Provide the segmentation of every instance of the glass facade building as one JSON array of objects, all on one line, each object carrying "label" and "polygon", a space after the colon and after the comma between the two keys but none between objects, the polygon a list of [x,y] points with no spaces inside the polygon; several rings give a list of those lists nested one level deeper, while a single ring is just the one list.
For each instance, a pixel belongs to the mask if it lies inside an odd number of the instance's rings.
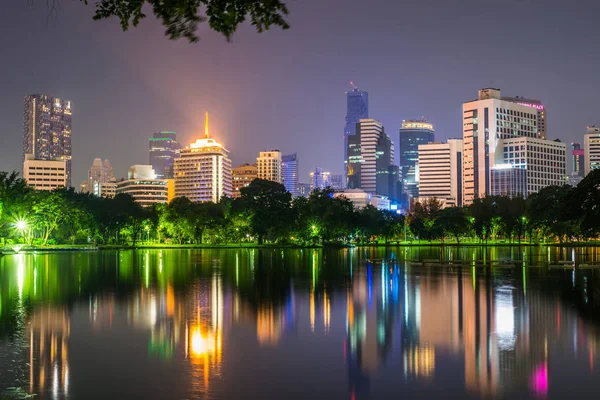
[{"label": "glass facade building", "polygon": [[[418,160],[418,146],[424,144],[435,141],[435,131],[432,124],[424,120],[404,120],[399,131],[399,144],[400,150],[399,162],[401,170],[401,174],[404,182],[408,182],[409,170],[411,167],[415,167]],[[411,174],[414,183],[415,174]]]},{"label": "glass facade building", "polygon": [[32,160],[57,161],[65,161],[66,167],[66,186],[71,187],[71,172],[72,150],[71,143],[72,123],[71,102],[47,95],[35,94],[24,97],[24,124],[23,147],[23,162],[27,159]]},{"label": "glass facade building", "polygon": [[347,104],[346,122],[344,130],[344,172],[347,176],[348,160],[348,138],[356,134],[356,125],[360,120],[369,118],[368,105],[368,93],[354,88],[353,90],[346,92]]},{"label": "glass facade building", "polygon": [[149,164],[151,165],[155,172],[157,179],[173,179],[173,171],[174,161],[179,155],[180,146],[176,140],[176,132],[157,132],[149,140]]},{"label": "glass facade building", "polygon": [[287,191],[292,194],[293,197],[299,196],[298,185],[298,163],[297,153],[282,156],[282,175],[283,183]]}]

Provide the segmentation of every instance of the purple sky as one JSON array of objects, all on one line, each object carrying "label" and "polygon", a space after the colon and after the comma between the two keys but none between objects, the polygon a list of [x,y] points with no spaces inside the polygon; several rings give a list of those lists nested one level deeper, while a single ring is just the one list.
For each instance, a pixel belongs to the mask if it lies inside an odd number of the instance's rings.
[{"label": "purple sky", "polygon": [[128,165],[148,163],[147,138],[156,130],[176,131],[180,142],[185,146],[203,133],[204,111],[210,112],[211,134],[230,150],[233,163],[253,162],[260,150],[275,148],[299,154],[301,182],[308,182],[308,171],[318,166],[337,174],[342,172],[345,93],[351,80],[370,94],[370,116],[380,120],[397,145],[400,121],[424,116],[435,124],[438,139],[461,136],[461,102],[475,98],[479,87],[498,86],[504,95],[540,98],[548,108],[548,137],[580,142],[586,126],[600,123],[600,24],[596,23],[600,5],[596,1],[532,0],[462,0],[457,2],[426,0],[293,0],[289,2],[291,30],[256,34],[248,24],[240,29],[231,43],[202,26],[198,45],[166,40],[162,26],[150,16],[136,29],[121,33],[116,20],[92,22],[93,5],[85,6],[76,0],[60,0],[61,10],[49,19],[45,1],[10,0],[0,2],[0,119],[1,125],[0,170],[21,170],[22,145],[23,97],[29,93],[45,93],[73,101],[73,183],[77,188],[95,157],[109,158],[118,177],[125,176]]}]

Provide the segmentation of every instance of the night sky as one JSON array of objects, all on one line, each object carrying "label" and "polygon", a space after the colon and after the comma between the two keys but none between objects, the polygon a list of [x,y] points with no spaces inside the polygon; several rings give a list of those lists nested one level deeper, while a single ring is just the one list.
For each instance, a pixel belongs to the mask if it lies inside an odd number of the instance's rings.
[{"label": "night sky", "polygon": [[78,0],[60,0],[61,9],[49,18],[45,0],[34,0],[31,8],[26,0],[2,0],[0,6],[0,170],[21,170],[23,110],[23,97],[31,92],[47,94],[73,101],[73,186],[78,187],[95,157],[109,158],[118,178],[126,175],[128,165],[148,163],[148,137],[157,130],[176,131],[183,146],[203,135],[204,111],[210,112],[211,134],[230,150],[233,163],[253,162],[260,150],[279,148],[285,153],[298,152],[301,182],[308,182],[308,171],[318,166],[337,174],[342,172],[345,95],[350,80],[369,92],[370,116],[381,121],[397,146],[400,121],[424,116],[435,124],[438,139],[462,136],[461,102],[475,98],[480,87],[499,87],[504,95],[542,99],[548,110],[548,138],[581,142],[586,125],[600,124],[600,25],[597,20],[600,6],[596,1],[532,0],[404,0],[289,0],[291,29],[257,34],[249,24],[242,27],[230,43],[204,26],[200,30],[201,41],[196,44],[165,39],[163,26],[150,15],[138,28],[122,33],[116,20],[92,22],[93,5],[84,6]]}]

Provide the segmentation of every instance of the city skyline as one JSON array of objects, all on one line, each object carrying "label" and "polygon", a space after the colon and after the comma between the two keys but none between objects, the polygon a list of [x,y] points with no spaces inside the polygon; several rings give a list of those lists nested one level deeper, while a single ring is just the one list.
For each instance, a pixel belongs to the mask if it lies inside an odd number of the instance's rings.
[{"label": "city skyline", "polygon": [[[201,132],[203,110],[210,110],[216,130],[231,151],[233,165],[250,161],[263,146],[274,146],[286,153],[297,152],[302,161],[300,176],[306,176],[311,166],[320,165],[335,174],[342,173],[344,100],[350,81],[369,93],[370,116],[379,120],[393,133],[403,120],[424,116],[436,126],[440,140],[460,136],[460,106],[480,87],[497,86],[508,94],[542,99],[550,111],[548,139],[560,138],[564,142],[580,142],[586,125],[598,124],[598,116],[590,94],[596,91],[593,68],[596,55],[589,54],[600,32],[591,19],[593,7],[590,1],[574,9],[555,1],[545,3],[543,10],[533,4],[514,1],[500,5],[483,5],[468,1],[452,7],[442,4],[432,8],[432,2],[399,6],[375,0],[365,12],[365,26],[359,31],[338,22],[332,25],[330,19],[339,12],[347,19],[362,9],[359,5],[341,6],[342,2],[332,1],[317,16],[309,3],[290,4],[290,30],[256,34],[245,25],[229,45],[219,36],[201,28],[201,41],[195,45],[165,40],[162,27],[147,20],[134,30],[124,33],[116,29],[116,21],[91,22],[91,10],[76,3],[63,6],[56,17],[48,18],[45,6],[28,8],[21,4],[3,4],[0,19],[4,38],[14,37],[15,30],[21,32],[17,39],[5,42],[5,56],[20,62],[2,67],[5,76],[12,77],[3,82],[0,115],[7,128],[0,160],[0,170],[20,170],[20,157],[9,150],[20,145],[22,126],[22,98],[28,93],[46,93],[71,100],[76,114],[73,123],[74,185],[83,180],[90,162],[97,157],[111,159],[117,176],[123,175],[130,164],[147,162],[145,143],[149,132],[166,130],[180,133],[182,143],[188,143]],[[471,45],[489,44],[476,55],[465,55],[460,48],[469,30],[464,23],[475,17],[487,20],[490,28],[481,32]],[[426,14],[431,22],[429,30],[408,37],[405,32],[414,32],[418,22],[403,18],[399,23],[387,15]],[[586,59],[586,63],[556,62],[555,41],[577,43],[560,49],[561,60]],[[64,43],[64,50],[52,51],[37,38],[51,36]],[[518,15],[510,31],[499,30],[501,17]],[[395,41],[395,52],[377,52],[366,43],[379,43],[379,48],[387,48]],[[32,61],[40,57],[47,59],[44,73],[36,73],[38,64]],[[307,130],[302,117],[308,113],[315,122],[314,129]],[[342,59],[324,48],[336,48],[350,55]],[[508,55],[516,52],[524,61],[514,63]],[[334,29],[338,36],[322,40],[328,30]],[[563,27],[557,31],[540,28],[549,24]],[[526,41],[538,41],[545,45],[533,48]],[[63,60],[68,54],[73,56],[67,69]],[[320,146],[313,149],[308,143],[319,140]],[[176,59],[180,62],[160,63],[163,59]],[[365,53],[349,51],[362,47]],[[207,56],[211,63],[199,62]]]}]

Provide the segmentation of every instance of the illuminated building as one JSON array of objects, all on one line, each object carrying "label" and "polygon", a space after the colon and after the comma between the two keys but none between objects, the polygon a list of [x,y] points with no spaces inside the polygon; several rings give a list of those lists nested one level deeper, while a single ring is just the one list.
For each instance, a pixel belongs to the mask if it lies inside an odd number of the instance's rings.
[{"label": "illuminated building", "polygon": [[178,156],[180,147],[176,139],[176,132],[158,132],[153,134],[153,137],[149,138],[149,163],[154,170],[158,179],[169,179],[173,178],[173,167],[175,158]]},{"label": "illuminated building", "polygon": [[24,127],[23,150],[23,163],[27,160],[64,161],[66,165],[66,187],[71,187],[71,162],[72,158],[71,135],[72,131],[71,120],[71,102],[50,96],[36,94],[26,96],[24,102]]},{"label": "illuminated building", "polygon": [[571,143],[572,153],[571,151],[572,161],[572,167],[571,172],[573,176],[578,176],[583,177],[584,175],[585,166],[584,151],[581,147],[581,143]]},{"label": "illuminated building", "polygon": [[[488,88],[479,90],[478,99],[463,103],[463,205],[470,205],[475,198],[486,197],[491,191],[491,169],[497,163],[501,163],[504,145],[501,140],[514,140],[518,138],[529,138],[543,141],[541,133],[538,129],[538,108],[508,100],[502,98],[499,89]],[[521,150],[514,150],[514,144],[507,147],[513,147],[513,151],[506,152],[509,159],[521,162]],[[560,167],[553,165],[562,161],[547,158],[544,162],[544,168]],[[535,171],[535,186],[546,177],[540,176],[547,171]]]},{"label": "illuminated building", "polygon": [[144,208],[158,203],[168,203],[168,185],[167,180],[161,179],[155,179],[154,171],[150,165],[132,165],[128,171],[128,179],[117,182],[116,194],[122,193],[131,195],[136,202],[140,203]]},{"label": "illuminated building", "polygon": [[342,190],[346,189],[346,180],[344,176],[345,175],[331,175],[330,178],[331,188],[335,190]]},{"label": "illuminated building", "polygon": [[596,126],[587,127],[587,132],[584,136],[584,173],[585,175],[589,174],[592,170],[600,169],[600,128],[594,127]]},{"label": "illuminated building", "polygon": [[258,178],[257,170],[257,166],[254,164],[244,164],[232,169],[232,198],[239,198],[241,195],[241,189],[248,186],[252,181]]},{"label": "illuminated building", "polygon": [[361,119],[356,125],[356,134],[348,138],[348,189],[361,189],[368,193],[387,196],[393,195],[390,189],[388,173],[394,164],[394,146],[389,136],[385,133],[383,125],[379,121],[372,119]]},{"label": "illuminated building", "polygon": [[387,197],[383,196],[375,195],[368,193],[363,190],[357,189],[346,189],[344,190],[334,192],[334,197],[343,197],[351,201],[354,207],[360,209],[366,207],[367,205],[371,205],[381,210],[390,210],[390,201]]},{"label": "illuminated building", "polygon": [[81,184],[81,192],[86,193],[91,193],[99,197],[114,197],[116,193],[116,180],[113,173],[113,169],[108,159],[103,161],[99,158],[96,158],[88,171],[88,178]]},{"label": "illuminated building", "polygon": [[419,184],[418,188],[420,201],[430,198],[435,198],[443,202],[444,207],[460,206],[462,201],[462,153],[463,147],[461,139],[450,139],[445,143],[433,143],[423,144],[418,146],[418,153],[419,175],[418,180]]},{"label": "illuminated building", "polygon": [[310,184],[304,183],[300,183],[299,182],[298,187],[299,196],[304,197],[308,197],[310,194]]},{"label": "illuminated building", "polygon": [[346,92],[346,105],[347,111],[345,120],[346,122],[344,130],[344,174],[346,178],[348,174],[348,138],[356,134],[356,125],[360,120],[369,118],[368,103],[368,92],[359,90],[355,87],[350,91]]},{"label": "illuminated building", "polygon": [[33,159],[31,155],[27,155],[23,167],[23,177],[29,186],[34,188],[37,190],[53,190],[59,188],[67,187],[67,166],[66,161],[52,160],[41,160]]},{"label": "illuminated building", "polygon": [[489,194],[493,195],[520,196],[525,198],[529,195],[549,186],[561,186],[566,184],[567,175],[566,170],[566,144],[557,140],[553,141],[528,137],[521,137],[517,138],[507,138],[498,140],[494,163],[490,170],[491,184]]},{"label": "illuminated building", "polygon": [[268,151],[260,152],[257,161],[257,174],[259,179],[267,180],[279,183],[283,183],[282,172],[282,156],[280,150],[272,150]]},{"label": "illuminated building", "polygon": [[421,120],[403,120],[399,133],[399,148],[400,154],[399,161],[404,193],[410,197],[419,197],[418,186],[418,173],[416,169],[418,158],[418,146],[435,141],[435,131],[433,125],[422,118]]},{"label": "illuminated building", "polygon": [[536,111],[537,117],[537,133],[536,137],[542,139],[547,139],[547,126],[546,122],[547,116],[547,111],[544,105],[540,100],[530,99],[526,99],[517,95],[516,97],[503,97],[502,100],[503,100],[526,106],[532,108]]},{"label": "illuminated building", "polygon": [[314,171],[309,172],[310,182],[310,190],[311,192],[316,189],[324,189],[330,187],[331,183],[330,179],[331,175],[330,172],[325,172],[320,168],[318,166]]},{"label": "illuminated building", "polygon": [[222,196],[232,196],[232,174],[231,163],[228,150],[214,139],[209,137],[208,122],[208,113],[206,113],[205,136],[180,151],[180,157],[175,159],[174,175],[175,185],[175,197],[185,196],[194,201],[206,201],[219,202]]},{"label": "illuminated building", "polygon": [[299,196],[298,187],[298,162],[297,153],[282,156],[282,175],[283,183],[287,191],[295,197]]}]

